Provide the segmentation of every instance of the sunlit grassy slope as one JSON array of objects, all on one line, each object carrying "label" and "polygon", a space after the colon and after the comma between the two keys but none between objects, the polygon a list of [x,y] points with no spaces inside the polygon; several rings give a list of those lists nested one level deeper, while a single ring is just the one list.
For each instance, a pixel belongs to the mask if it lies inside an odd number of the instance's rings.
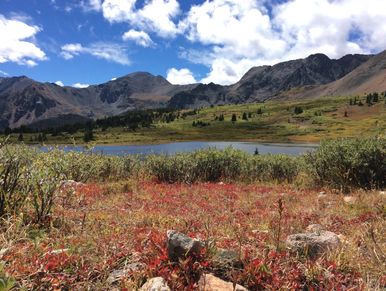
[{"label": "sunlit grassy slope", "polygon": [[[378,103],[368,106],[362,97],[363,106],[350,105],[350,97],[324,97],[326,98],[297,101],[284,101],[280,100],[249,104],[218,106],[200,109],[196,115],[189,115],[184,118],[179,118],[170,123],[158,122],[150,128],[141,128],[136,131],[132,131],[125,128],[110,128],[104,131],[100,129],[94,130],[95,144],[125,144],[158,143],[174,141],[203,140],[214,141],[242,140],[249,141],[288,142],[316,142],[328,138],[381,135],[386,133],[386,106],[385,97],[381,97]],[[74,139],[77,144],[82,143],[83,131],[72,135],[65,133],[55,137],[48,135],[48,143],[71,143]],[[193,126],[192,122],[200,121],[210,124],[205,126]],[[298,115],[294,113],[295,107],[299,107],[304,111]],[[231,121],[233,113],[238,117],[236,122]],[[28,142],[31,136],[26,134],[23,139]],[[249,120],[241,119],[245,112]],[[224,116],[224,121],[219,121],[220,114]],[[260,109],[262,113],[258,115]]]}]

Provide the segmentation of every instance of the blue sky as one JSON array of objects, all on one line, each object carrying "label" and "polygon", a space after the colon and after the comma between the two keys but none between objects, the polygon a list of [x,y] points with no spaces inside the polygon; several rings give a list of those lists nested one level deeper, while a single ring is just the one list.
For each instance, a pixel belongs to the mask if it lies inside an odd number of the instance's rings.
[{"label": "blue sky", "polygon": [[252,66],[271,64],[286,60],[305,57],[313,53],[322,52],[335,59],[349,53],[376,53],[386,49],[386,0],[227,0],[195,1],[168,0],[0,0],[0,76],[26,75],[39,81],[58,82],[58,84],[81,86],[101,83],[137,71],[144,71],[163,76],[173,83],[212,82],[223,84],[235,83]]}]

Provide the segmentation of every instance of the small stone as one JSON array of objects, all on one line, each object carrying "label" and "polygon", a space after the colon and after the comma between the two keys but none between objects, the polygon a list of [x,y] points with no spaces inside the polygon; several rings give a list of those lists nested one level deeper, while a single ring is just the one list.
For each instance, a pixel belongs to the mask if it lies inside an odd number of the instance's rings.
[{"label": "small stone", "polygon": [[312,224],[310,225],[306,228],[306,230],[307,232],[312,233],[316,232],[320,232],[324,230],[323,226],[322,226],[319,224]]},{"label": "small stone", "polygon": [[138,290],[143,291],[171,291],[171,290],[164,279],[161,277],[157,277],[150,279]]},{"label": "small stone", "polygon": [[356,197],[350,196],[345,196],[343,199],[345,203],[350,204],[354,204],[356,201]]},{"label": "small stone", "polygon": [[313,258],[320,256],[327,252],[338,248],[341,244],[339,237],[335,233],[328,231],[319,231],[321,232],[305,233],[301,233],[288,236],[286,242],[287,247],[293,252],[307,256]]},{"label": "small stone", "polygon": [[145,268],[145,265],[141,263],[133,263],[125,266],[123,269],[115,270],[110,274],[107,280],[107,283],[112,284],[120,280],[125,277],[126,277],[131,273]]},{"label": "small stone", "polygon": [[203,275],[202,275],[198,283],[198,290],[201,291],[248,291],[247,289],[240,285],[236,284],[235,288],[234,289],[234,284],[231,282],[227,282],[217,277],[216,277],[212,274],[205,274]]},{"label": "small stone", "polygon": [[384,196],[386,196],[386,191],[379,191],[379,195]]},{"label": "small stone", "polygon": [[224,249],[218,249],[213,257],[213,262],[215,266],[221,269],[236,268],[242,268],[243,265],[240,259],[240,257],[237,251]]},{"label": "small stone", "polygon": [[191,255],[195,254],[199,254],[204,247],[205,246],[203,242],[197,239],[193,239],[183,234],[173,230],[169,230],[167,233],[167,245],[168,255],[169,259],[173,261],[177,261],[181,258]]},{"label": "small stone", "polygon": [[82,186],[83,186],[86,184],[72,180],[64,180],[60,182],[60,187],[64,189],[70,188],[74,188],[72,189]]},{"label": "small stone", "polygon": [[55,255],[64,253],[69,251],[69,249],[65,248],[67,249],[59,249],[46,252],[44,255],[51,254],[55,254]]}]

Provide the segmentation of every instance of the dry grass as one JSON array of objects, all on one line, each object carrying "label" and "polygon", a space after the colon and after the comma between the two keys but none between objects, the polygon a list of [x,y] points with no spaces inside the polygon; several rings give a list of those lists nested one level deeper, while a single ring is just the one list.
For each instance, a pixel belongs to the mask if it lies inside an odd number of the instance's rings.
[{"label": "dry grass", "polygon": [[[29,289],[100,290],[112,289],[112,285],[106,281],[110,273],[130,263],[139,261],[146,264],[146,269],[129,274],[117,282],[116,287],[129,290],[139,287],[148,276],[163,275],[175,290],[192,289],[197,278],[190,270],[194,267],[196,273],[211,270],[210,257],[208,253],[197,262],[183,262],[178,266],[172,265],[165,257],[165,230],[174,229],[204,240],[212,246],[239,250],[246,268],[220,274],[225,279],[247,285],[251,290],[270,289],[296,289],[306,285],[310,288],[341,290],[345,288],[379,290],[385,287],[385,267],[386,241],[385,206],[386,198],[377,192],[356,192],[351,194],[356,200],[347,204],[341,194],[329,192],[323,198],[319,198],[320,189],[297,189],[294,185],[229,184],[217,183],[188,185],[180,184],[162,184],[147,180],[138,182],[132,181],[103,185],[89,184],[76,189],[76,194],[57,203],[49,226],[43,229],[23,224],[21,219],[5,221],[0,239],[1,258],[8,274],[17,280],[18,286]],[[344,245],[338,252],[314,261],[288,256],[283,243],[287,235],[302,231],[311,223],[319,223],[329,230],[341,235]],[[281,229],[279,243],[280,251],[276,252],[278,221],[277,201],[280,197],[283,201],[284,209],[280,225]]]}]

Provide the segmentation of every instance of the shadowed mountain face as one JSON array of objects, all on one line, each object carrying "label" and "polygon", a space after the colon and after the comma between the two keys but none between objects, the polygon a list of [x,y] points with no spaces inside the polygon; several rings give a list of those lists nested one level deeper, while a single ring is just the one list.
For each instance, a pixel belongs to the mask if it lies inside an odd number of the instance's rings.
[{"label": "shadowed mountain face", "polygon": [[320,86],[308,88],[304,88],[304,90],[292,95],[289,95],[290,98],[306,98],[312,96],[318,97],[327,96],[335,96],[360,95],[373,92],[386,92],[386,51],[385,51],[373,57],[339,80]]},{"label": "shadowed mountain face", "polygon": [[49,83],[39,83],[24,76],[20,77],[4,78],[0,78],[0,129],[7,127],[16,127],[37,122],[44,120],[52,120],[52,118],[59,118],[63,123],[67,123],[65,116],[77,116],[85,118],[100,118],[106,116],[118,115],[129,110],[147,108],[164,107],[166,102],[174,95],[183,90],[189,90],[197,85],[193,85],[179,86],[170,84],[167,80],[160,76],[154,76],[148,73],[138,72],[117,79],[106,83],[81,89],[70,87],[61,87],[55,84]]},{"label": "shadowed mountain face", "polygon": [[34,123],[44,126],[45,121],[49,123],[70,123],[74,120],[84,120],[121,114],[130,110],[150,108],[158,108],[168,106],[174,108],[192,108],[213,105],[259,102],[271,99],[286,98],[308,98],[332,95],[345,95],[360,94],[373,91],[386,91],[386,51],[376,56],[356,55],[349,55],[337,60],[332,60],[322,54],[311,55],[307,58],[280,63],[276,65],[255,67],[248,71],[239,82],[230,86],[224,86],[213,84],[172,85],[162,77],[143,72],[134,73],[103,84],[80,89],[71,87],[63,87],[50,83],[40,83],[25,77],[0,78],[0,130],[9,127],[17,127]]},{"label": "shadowed mountain face", "polygon": [[312,85],[318,85],[330,83],[341,78],[371,58],[371,56],[361,55],[347,55],[338,60],[331,60],[326,55],[320,54],[315,54],[307,58],[280,63],[273,66],[263,66],[255,67],[250,70],[235,84],[228,87],[219,87],[216,91],[211,84],[207,85],[207,89],[205,94],[197,94],[198,87],[189,92],[182,92],[174,96],[170,101],[170,106],[179,108],[184,107],[194,107],[205,106],[213,104],[238,103],[262,101],[274,98],[282,92],[295,88]]}]

